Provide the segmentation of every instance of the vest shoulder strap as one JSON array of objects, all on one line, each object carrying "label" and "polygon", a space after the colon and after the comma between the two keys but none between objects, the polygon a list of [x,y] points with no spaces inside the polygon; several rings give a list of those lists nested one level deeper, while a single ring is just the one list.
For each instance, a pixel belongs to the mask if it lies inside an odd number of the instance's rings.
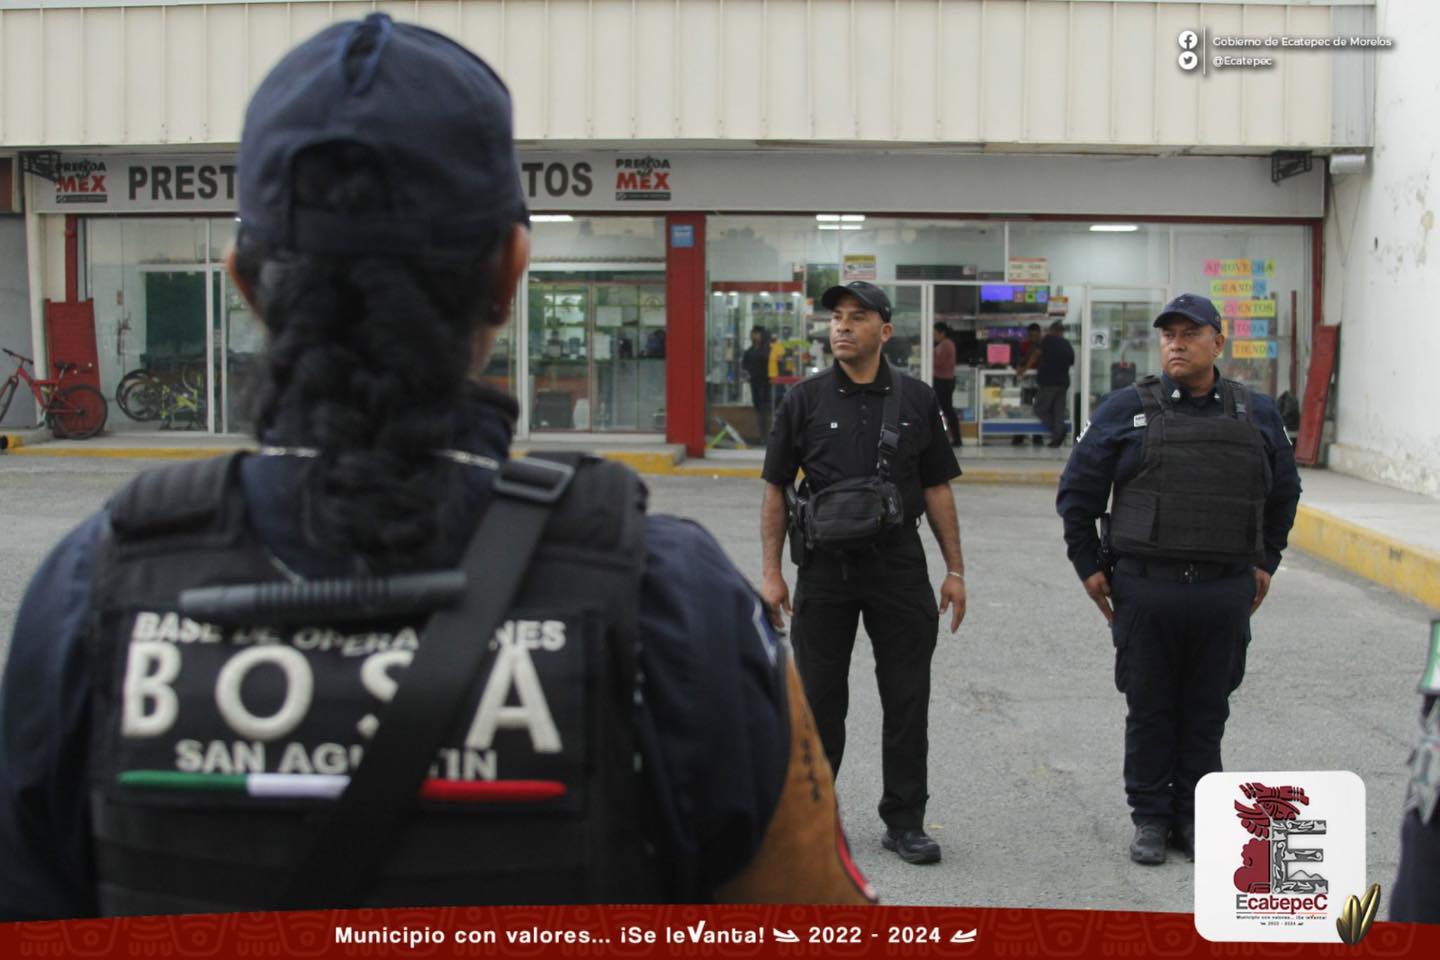
[{"label": "vest shoulder strap", "polygon": [[1134,384],[1134,388],[1141,402],[1146,417],[1152,420],[1159,417],[1168,405],[1161,382],[1157,376],[1152,375],[1141,379]]},{"label": "vest shoulder strap", "polygon": [[196,531],[212,526],[222,513],[228,483],[244,454],[236,453],[145,471],[132,479],[110,499],[107,505],[114,534],[120,541]]},{"label": "vest shoulder strap", "polygon": [[643,519],[648,503],[648,490],[638,475],[624,464],[583,453],[536,451],[529,454],[529,458],[564,463],[576,471],[575,481],[571,484],[565,497],[555,505],[545,532],[545,546],[570,545],[619,554],[639,561],[643,556]]},{"label": "vest shoulder strap", "polygon": [[1251,393],[1248,387],[1243,383],[1222,377],[1222,393],[1225,415],[1240,420],[1248,422],[1252,420],[1252,412]]}]

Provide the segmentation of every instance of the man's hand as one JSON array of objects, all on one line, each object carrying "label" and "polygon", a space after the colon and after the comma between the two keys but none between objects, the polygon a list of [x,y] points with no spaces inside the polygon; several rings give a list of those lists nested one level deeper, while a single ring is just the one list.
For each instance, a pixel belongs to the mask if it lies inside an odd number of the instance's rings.
[{"label": "man's hand", "polygon": [[761,597],[767,606],[773,626],[779,631],[785,628],[785,616],[792,616],[788,587],[782,574],[777,570],[763,574],[760,590]]},{"label": "man's hand", "polygon": [[1108,624],[1114,625],[1114,612],[1110,600],[1110,586],[1106,574],[1102,571],[1098,571],[1083,581],[1085,590],[1105,618]]},{"label": "man's hand", "polygon": [[1256,586],[1255,595],[1250,611],[1251,616],[1256,612],[1267,595],[1271,581],[1271,575],[1262,569],[1257,567],[1254,572]]},{"label": "man's hand", "polygon": [[966,612],[967,598],[964,580],[947,575],[942,580],[940,588],[940,613],[943,614],[948,609],[952,609],[952,620],[950,629],[953,634],[963,620]]}]

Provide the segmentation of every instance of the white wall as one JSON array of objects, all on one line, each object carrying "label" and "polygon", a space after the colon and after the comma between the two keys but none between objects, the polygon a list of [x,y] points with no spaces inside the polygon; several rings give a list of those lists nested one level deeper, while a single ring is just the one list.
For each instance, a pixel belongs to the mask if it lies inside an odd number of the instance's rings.
[{"label": "white wall", "polygon": [[1308,0],[1292,3],[1069,2],[1065,0],[383,0],[336,2],[135,3],[10,0],[0,5],[0,144],[16,148],[236,143],[246,98],[282,52],[337,19],[356,19],[377,8],[452,35],[492,62],[514,92],[518,138],[548,143],[659,141],[738,143],[800,141],[1065,147],[1082,150],[1167,148],[1264,155],[1274,149],[1368,145],[1369,122],[1340,70],[1371,57],[1281,52],[1274,68],[1202,76],[1178,68],[1176,38],[1182,29],[1317,36],[1341,33],[1369,13],[1368,0]]},{"label": "white wall", "polygon": [[1440,130],[1435,123],[1435,108],[1440,99],[1440,73],[1433,56],[1434,41],[1440,40],[1440,4],[1382,0],[1378,8],[1378,30],[1407,40],[1376,60],[1376,144],[1370,173],[1335,178],[1333,204],[1326,221],[1325,320],[1342,323],[1336,444],[1329,453],[1331,467],[1440,497],[1440,405],[1435,401],[1434,381],[1440,342],[1440,239],[1434,230],[1440,185],[1435,179]]}]

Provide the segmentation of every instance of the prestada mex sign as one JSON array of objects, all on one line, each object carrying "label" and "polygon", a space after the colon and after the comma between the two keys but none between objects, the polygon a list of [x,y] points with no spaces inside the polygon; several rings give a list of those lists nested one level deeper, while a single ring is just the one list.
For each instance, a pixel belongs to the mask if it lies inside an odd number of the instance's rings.
[{"label": "prestada mex sign", "polygon": [[[236,209],[236,163],[230,155],[197,155],[172,157],[52,154],[26,167],[37,178],[34,207],[40,213],[230,213]],[[538,157],[520,154],[520,182],[529,202],[534,209],[605,209],[670,206],[676,201],[675,185],[679,179],[674,158],[665,154],[584,154]]]},{"label": "prestada mex sign", "polygon": [[30,170],[37,178],[34,200],[36,210],[43,213],[210,212],[232,212],[235,207],[236,168],[233,159],[226,156],[200,156],[165,158],[62,155],[48,163],[32,164]]}]

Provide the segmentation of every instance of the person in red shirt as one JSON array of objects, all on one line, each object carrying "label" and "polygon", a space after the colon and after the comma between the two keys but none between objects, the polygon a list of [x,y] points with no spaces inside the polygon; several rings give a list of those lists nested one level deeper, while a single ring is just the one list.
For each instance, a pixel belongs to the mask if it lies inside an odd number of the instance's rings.
[{"label": "person in red shirt", "polygon": [[934,346],[932,372],[932,386],[938,398],[948,437],[952,446],[959,446],[962,442],[957,415],[953,405],[953,396],[956,385],[956,355],[954,343],[949,336],[949,329],[944,322],[936,322],[933,328]]}]

